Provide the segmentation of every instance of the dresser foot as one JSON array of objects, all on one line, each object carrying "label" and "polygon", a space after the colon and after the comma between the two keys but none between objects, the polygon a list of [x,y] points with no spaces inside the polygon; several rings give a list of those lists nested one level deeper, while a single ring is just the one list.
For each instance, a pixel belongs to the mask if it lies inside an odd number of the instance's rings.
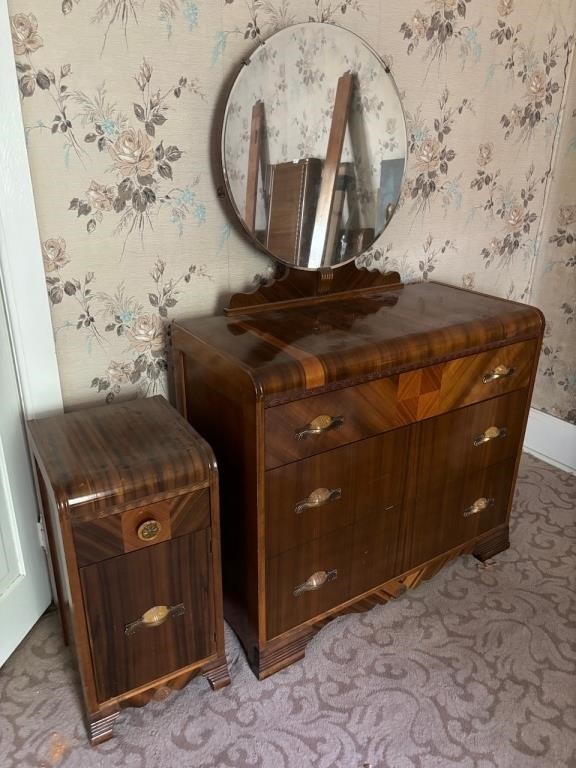
[{"label": "dresser foot", "polygon": [[253,653],[249,659],[250,666],[258,679],[262,680],[282,669],[304,658],[306,645],[321,627],[313,628],[308,627],[304,632],[270,641],[261,649],[255,647]]},{"label": "dresser foot", "polygon": [[510,547],[509,532],[509,528],[507,525],[505,528],[501,528],[496,531],[488,538],[483,540],[474,547],[473,554],[479,561],[484,562],[504,551]]},{"label": "dresser foot", "polygon": [[94,746],[113,738],[113,733],[114,725],[120,711],[116,710],[105,715],[101,713],[88,717],[87,724],[88,737],[92,746]]},{"label": "dresser foot", "polygon": [[226,658],[224,655],[218,659],[209,669],[204,669],[202,673],[206,678],[211,686],[212,690],[218,690],[230,684],[231,680],[230,679]]}]

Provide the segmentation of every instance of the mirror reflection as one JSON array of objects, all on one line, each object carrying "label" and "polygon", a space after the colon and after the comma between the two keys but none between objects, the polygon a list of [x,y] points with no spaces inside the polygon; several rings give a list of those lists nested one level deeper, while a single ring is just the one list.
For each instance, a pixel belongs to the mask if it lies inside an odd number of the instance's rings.
[{"label": "mirror reflection", "polygon": [[380,235],[390,219],[399,198],[406,157],[406,130],[401,103],[393,80],[381,59],[357,35],[334,25],[310,22],[285,28],[271,37],[246,61],[231,90],[225,113],[222,149],[227,188],[241,222],[250,235],[273,256],[291,266],[307,269],[335,266],[357,257]]}]

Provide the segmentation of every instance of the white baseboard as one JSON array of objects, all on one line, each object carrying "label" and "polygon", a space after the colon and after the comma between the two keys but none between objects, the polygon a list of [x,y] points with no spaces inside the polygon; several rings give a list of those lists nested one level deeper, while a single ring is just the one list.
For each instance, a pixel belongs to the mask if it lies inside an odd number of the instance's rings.
[{"label": "white baseboard", "polygon": [[531,407],[528,421],[523,448],[527,452],[563,470],[576,474],[576,425],[575,425]]}]

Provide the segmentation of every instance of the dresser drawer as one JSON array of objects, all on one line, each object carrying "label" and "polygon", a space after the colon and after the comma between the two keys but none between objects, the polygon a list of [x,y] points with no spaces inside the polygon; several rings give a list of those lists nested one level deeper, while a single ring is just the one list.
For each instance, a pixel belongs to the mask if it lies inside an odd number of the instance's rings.
[{"label": "dresser drawer", "polygon": [[266,523],[268,556],[274,556],[380,511],[400,506],[402,498],[409,433],[407,428],[403,428],[266,472]]},{"label": "dresser drawer", "polygon": [[470,355],[446,362],[443,366],[440,399],[440,411],[445,412],[453,408],[463,406],[527,387],[529,383],[538,344],[535,340],[505,346],[474,355]]},{"label": "dresser drawer", "polygon": [[269,469],[313,455],[405,425],[420,421],[455,409],[527,387],[529,382],[537,343],[530,341],[511,345],[361,384],[268,408],[265,417],[265,467]]},{"label": "dresser drawer", "polygon": [[102,702],[191,664],[215,652],[215,626],[210,558],[210,531],[207,529],[79,569],[84,600],[98,700]]},{"label": "dresser drawer", "polygon": [[506,522],[509,498],[514,476],[514,459],[485,468],[437,489],[432,493],[423,493],[415,498],[410,505],[411,532],[404,571],[416,566]]},{"label": "dresser drawer", "polygon": [[438,487],[456,482],[481,469],[516,456],[520,446],[528,393],[525,389],[456,410],[423,422],[415,427],[416,437],[414,442],[416,471],[409,491],[410,495],[431,494]]},{"label": "dresser drawer", "polygon": [[[277,556],[267,562],[266,596],[267,616],[267,635],[269,639],[312,618],[333,608],[351,597],[351,567],[352,559],[351,542],[353,534],[353,525],[326,536],[315,540]],[[326,581],[315,589],[308,591],[304,590],[304,584],[315,575],[321,580],[320,574],[326,576]],[[300,594],[294,594],[300,588]]]},{"label": "dresser drawer", "polygon": [[267,409],[265,419],[265,452],[267,469],[297,460],[381,433],[406,423],[397,417],[396,400],[397,380],[392,377],[302,399]]},{"label": "dresser drawer", "polygon": [[205,488],[192,493],[173,497],[91,521],[75,523],[72,527],[78,565],[82,566],[163,542],[190,532],[208,527],[210,523],[209,489]]}]

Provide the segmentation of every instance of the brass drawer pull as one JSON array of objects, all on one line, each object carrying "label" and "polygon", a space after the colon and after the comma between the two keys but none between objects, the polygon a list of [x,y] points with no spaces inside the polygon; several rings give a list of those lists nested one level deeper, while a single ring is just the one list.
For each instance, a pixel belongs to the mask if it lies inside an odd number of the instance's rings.
[{"label": "brass drawer pull", "polygon": [[315,508],[323,505],[329,502],[342,498],[342,492],[341,488],[327,489],[329,488],[318,488],[311,492],[307,498],[299,502],[295,507],[296,514],[300,514],[310,508]]},{"label": "brass drawer pull", "polygon": [[127,636],[132,635],[141,628],[153,628],[161,625],[169,618],[180,616],[184,614],[185,610],[184,604],[181,603],[170,607],[165,605],[154,606],[149,609],[137,620],[126,625],[124,631]]},{"label": "brass drawer pull", "polygon": [[510,367],[503,365],[499,365],[488,373],[484,374],[483,379],[483,383],[487,383],[511,376],[515,373],[515,367]]},{"label": "brass drawer pull", "polygon": [[313,574],[304,582],[295,588],[293,594],[296,597],[306,592],[316,590],[323,586],[327,582],[336,580],[338,571],[335,569],[328,571],[318,571]]},{"label": "brass drawer pull", "polygon": [[140,540],[147,542],[152,541],[158,537],[162,529],[161,523],[153,518],[148,520],[144,521],[137,527],[137,535]]},{"label": "brass drawer pull", "polygon": [[496,439],[506,437],[508,433],[505,427],[500,428],[495,426],[492,426],[487,429],[481,434],[476,437],[473,442],[473,446],[478,446]]},{"label": "brass drawer pull", "polygon": [[486,509],[494,504],[494,498],[480,497],[482,498],[477,499],[474,503],[463,512],[463,517],[469,517],[477,514]]},{"label": "brass drawer pull", "polygon": [[343,416],[338,416],[332,417],[326,414],[322,414],[315,418],[309,423],[295,432],[295,439],[300,440],[310,436],[318,435],[331,430],[337,428],[343,424],[344,420]]}]

